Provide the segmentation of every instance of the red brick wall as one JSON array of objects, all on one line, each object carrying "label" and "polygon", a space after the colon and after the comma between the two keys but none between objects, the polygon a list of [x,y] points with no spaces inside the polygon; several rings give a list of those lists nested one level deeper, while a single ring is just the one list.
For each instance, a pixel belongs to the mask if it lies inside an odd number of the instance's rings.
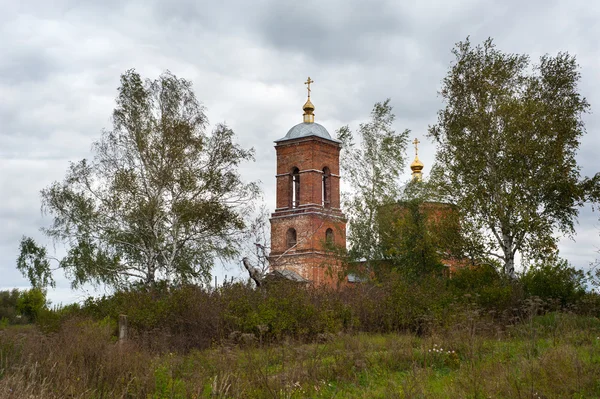
[{"label": "red brick wall", "polygon": [[344,283],[346,279],[341,273],[343,270],[342,261],[327,254],[319,253],[303,253],[280,258],[271,265],[272,269],[284,269],[291,270],[306,279],[315,285],[319,285],[326,284],[334,287]]},{"label": "red brick wall", "polygon": [[271,219],[271,254],[276,255],[282,254],[288,249],[287,244],[287,232],[289,228],[294,228],[297,233],[297,246],[288,252],[292,253],[296,252],[317,250],[321,251],[325,250],[325,239],[326,231],[329,227],[333,230],[334,238],[334,245],[341,247],[345,247],[346,241],[346,223],[341,215],[328,214],[322,210],[315,209],[302,213],[294,213],[288,216],[280,216],[274,213]]},{"label": "red brick wall", "polygon": [[[271,267],[290,269],[317,284],[337,284],[337,274],[341,269],[340,263],[336,256],[325,249],[326,229],[331,228],[334,234],[334,244],[345,249],[346,241],[346,221],[340,209],[339,166],[340,144],[316,137],[309,137],[277,143],[275,147],[277,156],[277,178],[276,209],[271,218]],[[300,171],[300,206],[291,208],[291,172],[296,166]],[[328,183],[330,192],[330,206],[324,207],[322,203],[322,171],[325,166],[329,168],[331,175]],[[297,236],[297,245],[288,252],[287,233],[289,228],[295,228]],[[335,280],[328,276],[332,270],[336,276]]]},{"label": "red brick wall", "polygon": [[315,137],[301,139],[286,141],[275,146],[277,154],[277,196],[276,205],[277,209],[290,207],[291,171],[296,166],[300,171],[300,204],[307,204],[311,203],[321,205],[322,171],[324,167],[329,167],[332,176],[330,180],[331,194],[331,207],[340,208],[339,175],[339,158],[340,148],[339,144]]}]

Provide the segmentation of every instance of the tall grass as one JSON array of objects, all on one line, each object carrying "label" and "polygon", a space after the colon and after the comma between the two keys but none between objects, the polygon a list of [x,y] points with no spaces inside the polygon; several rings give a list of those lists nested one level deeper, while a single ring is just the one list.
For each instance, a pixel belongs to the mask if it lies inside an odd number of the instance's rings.
[{"label": "tall grass", "polygon": [[[364,397],[399,398],[527,398],[600,397],[600,326],[597,295],[589,293],[566,305],[554,299],[529,296],[516,282],[486,278],[470,273],[450,279],[430,277],[408,280],[392,273],[383,283],[337,289],[307,288],[286,284],[274,284],[261,291],[244,284],[228,284],[214,291],[192,286],[129,290],[64,309],[46,310],[38,315],[38,326],[7,326],[0,330],[0,397],[17,398],[238,398]],[[128,341],[117,343],[117,322],[119,314],[127,314],[131,331]]]},{"label": "tall grass", "polygon": [[394,334],[345,334],[333,336],[322,342],[305,343],[290,339],[269,345],[255,341],[244,344],[225,342],[208,349],[190,351],[185,354],[169,352],[154,352],[134,341],[124,345],[117,344],[109,324],[82,319],[74,319],[64,323],[56,333],[44,334],[33,328],[27,331],[5,330],[0,335],[0,397],[29,398],[215,398],[303,398],[359,397],[406,398],[430,397],[437,398],[587,398],[600,396],[600,321],[596,318],[560,313],[552,313],[533,317],[498,333],[484,324],[458,324],[445,331],[439,331],[423,336],[408,333]]}]

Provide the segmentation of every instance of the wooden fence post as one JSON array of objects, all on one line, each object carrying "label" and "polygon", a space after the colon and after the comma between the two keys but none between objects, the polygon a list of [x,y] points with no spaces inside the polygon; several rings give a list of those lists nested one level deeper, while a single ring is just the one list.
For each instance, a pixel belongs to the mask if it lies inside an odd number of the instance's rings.
[{"label": "wooden fence post", "polygon": [[119,343],[122,344],[127,340],[128,329],[127,324],[127,315],[121,314],[119,317],[118,327],[119,331]]}]

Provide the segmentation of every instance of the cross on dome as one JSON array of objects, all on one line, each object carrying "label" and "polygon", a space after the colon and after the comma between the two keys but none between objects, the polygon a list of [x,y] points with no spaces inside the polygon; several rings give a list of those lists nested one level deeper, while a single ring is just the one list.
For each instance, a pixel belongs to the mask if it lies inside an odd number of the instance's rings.
[{"label": "cross on dome", "polygon": [[418,144],[420,144],[420,142],[416,137],[413,142],[411,143],[415,145],[415,150],[417,157],[418,155]]},{"label": "cross on dome", "polygon": [[305,86],[306,85],[307,85],[308,97],[310,98],[311,89],[310,86],[311,83],[314,83],[314,80],[311,80],[310,75],[305,83],[304,81]]},{"label": "cross on dome", "polygon": [[307,81],[303,84],[307,85],[308,97],[307,101],[306,102],[303,107],[304,112],[303,117],[304,124],[305,123],[314,123],[314,110],[315,108],[311,101],[310,96],[311,91],[310,84],[315,82],[309,77],[308,77]]},{"label": "cross on dome", "polygon": [[411,163],[410,167],[412,171],[412,174],[413,180],[420,181],[422,180],[422,170],[424,166],[422,162],[419,160],[418,155],[418,145],[420,142],[416,137],[413,142],[411,143],[415,145],[415,158],[413,162]]}]

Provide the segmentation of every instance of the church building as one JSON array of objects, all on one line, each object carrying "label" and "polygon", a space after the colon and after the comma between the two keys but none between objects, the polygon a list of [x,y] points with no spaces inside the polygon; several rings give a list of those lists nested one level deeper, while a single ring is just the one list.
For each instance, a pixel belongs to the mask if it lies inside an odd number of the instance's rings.
[{"label": "church building", "polygon": [[340,208],[340,180],[339,161],[341,142],[331,137],[326,128],[315,122],[314,106],[311,101],[311,90],[310,86],[313,82],[309,77],[307,81],[308,98],[303,107],[303,122],[292,127],[284,137],[275,141],[277,164],[276,171],[276,208],[270,219],[271,227],[271,250],[269,259],[272,272],[292,273],[316,285],[334,285],[338,283],[341,270],[341,263],[335,249],[343,249],[346,245],[346,220]]}]

